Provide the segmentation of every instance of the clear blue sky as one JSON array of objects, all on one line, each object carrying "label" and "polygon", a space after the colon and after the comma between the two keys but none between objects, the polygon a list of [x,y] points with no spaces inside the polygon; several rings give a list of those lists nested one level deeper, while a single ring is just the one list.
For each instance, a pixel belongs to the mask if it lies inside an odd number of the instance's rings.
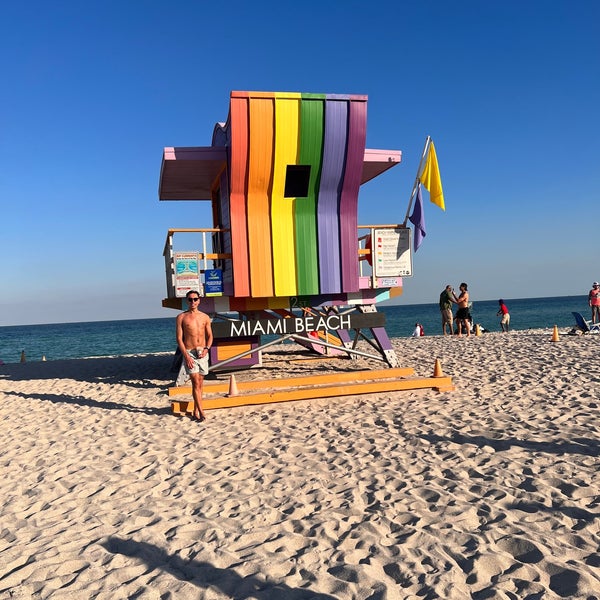
[{"label": "clear blue sky", "polygon": [[359,199],[359,224],[402,223],[427,134],[435,141],[445,195],[446,212],[426,201],[427,236],[414,258],[414,276],[406,280],[402,303],[435,302],[445,283],[468,282],[473,300],[586,294],[593,280],[599,280],[600,160],[600,1],[419,2],[309,1],[302,2],[228,1],[33,1],[4,4],[0,32],[3,92],[0,98],[0,234],[0,325],[176,316],[160,304],[166,293],[162,250],[168,227],[211,227],[208,203],[159,202],[157,190],[163,146],[209,146],[214,124],[227,118],[230,90],[252,90],[368,94],[367,148],[402,150],[404,163],[363,186]]}]

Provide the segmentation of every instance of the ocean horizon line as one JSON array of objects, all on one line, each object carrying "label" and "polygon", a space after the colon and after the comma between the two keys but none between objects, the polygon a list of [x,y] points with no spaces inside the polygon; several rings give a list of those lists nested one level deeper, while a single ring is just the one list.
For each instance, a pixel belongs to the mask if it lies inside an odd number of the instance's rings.
[{"label": "ocean horizon line", "polygon": [[[586,297],[586,294],[572,294],[574,295],[552,296],[538,296],[513,298],[506,296],[501,297],[505,302],[533,301],[537,300],[544,301],[550,300],[570,299],[584,297]],[[409,307],[438,305],[438,301],[428,302],[418,302],[410,304],[408,303],[393,303],[391,301],[385,301],[385,304],[379,303],[383,306],[404,306]],[[470,300],[474,303],[493,302],[498,302],[499,298],[497,297],[488,299],[478,298],[474,300]]]},{"label": "ocean horizon line", "polygon": [[[177,311],[176,309],[165,309],[173,311],[171,315],[162,317],[155,316],[130,318],[132,317],[106,319],[95,319],[84,321],[53,321],[34,323],[25,323],[5,325],[0,325],[0,329],[18,327],[32,327],[49,326],[72,325],[94,323],[133,322],[147,320],[161,320],[175,318]],[[507,302],[532,301],[538,300],[542,301],[579,298],[587,296],[584,294],[576,294],[574,295],[552,296],[541,296],[513,298],[506,296],[502,298]],[[392,300],[386,300],[376,304],[383,308],[390,307],[402,307],[437,306],[438,302],[397,303]],[[488,302],[497,302],[498,298],[490,299],[476,299],[472,301],[474,304]]]}]

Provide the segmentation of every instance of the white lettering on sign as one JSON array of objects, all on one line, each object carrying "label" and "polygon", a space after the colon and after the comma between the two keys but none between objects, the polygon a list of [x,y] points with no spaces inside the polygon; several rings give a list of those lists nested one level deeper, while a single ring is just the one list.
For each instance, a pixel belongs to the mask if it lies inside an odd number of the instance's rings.
[{"label": "white lettering on sign", "polygon": [[299,317],[286,319],[255,321],[234,321],[230,322],[229,336],[231,337],[273,334],[283,335],[291,333],[306,333],[321,330],[330,330],[351,329],[351,319],[350,315],[330,315],[328,316],[310,316],[305,318]]}]

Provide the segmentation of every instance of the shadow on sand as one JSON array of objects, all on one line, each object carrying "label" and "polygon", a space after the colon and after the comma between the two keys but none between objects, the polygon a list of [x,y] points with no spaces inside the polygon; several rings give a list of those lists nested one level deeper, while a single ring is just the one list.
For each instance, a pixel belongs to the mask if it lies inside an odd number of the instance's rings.
[{"label": "shadow on sand", "polygon": [[174,378],[170,370],[173,361],[172,354],[149,354],[145,355],[106,357],[4,364],[0,366],[0,378],[17,381],[48,379],[71,379],[91,383],[120,384],[136,388],[157,388],[157,380],[164,389],[173,383]]},{"label": "shadow on sand", "polygon": [[417,436],[432,443],[445,443],[472,444],[482,448],[486,446],[493,448],[496,452],[505,451],[513,447],[520,447],[528,451],[553,454],[578,454],[596,457],[600,455],[600,440],[589,438],[579,438],[568,441],[558,441],[540,442],[532,440],[512,438],[494,439],[483,436],[466,436],[457,432],[448,437],[435,434],[424,434]]},{"label": "shadow on sand", "polygon": [[128,412],[152,415],[171,415],[171,410],[170,406],[158,408],[153,408],[141,407],[121,402],[105,401],[100,401],[80,396],[73,396],[62,394],[39,394],[33,393],[29,394],[21,392],[5,392],[5,394],[23,398],[28,401],[37,400],[46,401],[57,404],[61,403],[68,404],[76,404],[76,405],[107,410],[120,410]]},{"label": "shadow on sand", "polygon": [[218,568],[207,562],[195,560],[184,560],[175,555],[170,555],[160,548],[152,544],[125,539],[113,536],[99,544],[112,554],[133,557],[143,561],[147,566],[150,572],[157,571],[162,571],[181,581],[187,581],[200,588],[216,587],[229,597],[239,600],[250,598],[281,598],[287,600],[336,600],[335,597],[301,588],[293,588],[285,584],[266,581],[262,578],[251,576],[244,577],[237,574],[233,568]]}]

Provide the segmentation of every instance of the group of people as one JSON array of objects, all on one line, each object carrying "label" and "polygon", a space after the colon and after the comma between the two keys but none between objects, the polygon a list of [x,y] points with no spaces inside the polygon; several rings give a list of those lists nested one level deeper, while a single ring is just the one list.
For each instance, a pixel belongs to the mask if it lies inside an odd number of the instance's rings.
[{"label": "group of people", "polygon": [[[442,323],[442,332],[445,336],[447,327],[450,335],[454,335],[453,326],[455,320],[457,324],[457,334],[461,337],[463,327],[468,337],[470,335],[472,322],[471,316],[469,310],[469,298],[468,287],[466,283],[460,283],[460,296],[456,296],[454,289],[449,283],[440,294],[439,305]],[[594,281],[588,295],[588,303],[591,309],[591,323],[600,323],[600,282]],[[510,315],[509,310],[503,299],[498,299],[499,309],[496,315],[501,317],[500,324],[502,332],[508,333],[510,324]],[[458,304],[458,309],[455,317],[452,312],[453,304]],[[418,335],[414,332],[413,336]]]},{"label": "group of people", "polygon": [[[457,327],[457,335],[462,336],[463,327],[468,338],[471,334],[471,323],[472,321],[469,309],[469,295],[467,283],[462,282],[459,287],[460,294],[457,296],[453,288],[449,283],[445,288],[440,295],[439,305],[442,319],[442,329],[443,335],[446,335],[446,328],[448,327],[450,335],[454,335],[453,324],[456,319]],[[453,304],[457,304],[458,308],[455,318],[451,309]]]},{"label": "group of people", "polygon": [[[469,309],[469,295],[467,283],[462,282],[459,287],[460,292],[458,296],[454,293],[454,289],[449,283],[445,288],[440,295],[439,305],[442,323],[442,332],[444,336],[448,327],[450,336],[454,334],[453,325],[455,320],[457,325],[457,335],[462,336],[463,328],[468,338],[471,334],[472,324],[472,319]],[[501,317],[500,323],[503,332],[509,332],[510,316],[509,311],[503,299],[500,299],[497,315]],[[453,315],[453,303],[458,306],[456,316]]]}]

